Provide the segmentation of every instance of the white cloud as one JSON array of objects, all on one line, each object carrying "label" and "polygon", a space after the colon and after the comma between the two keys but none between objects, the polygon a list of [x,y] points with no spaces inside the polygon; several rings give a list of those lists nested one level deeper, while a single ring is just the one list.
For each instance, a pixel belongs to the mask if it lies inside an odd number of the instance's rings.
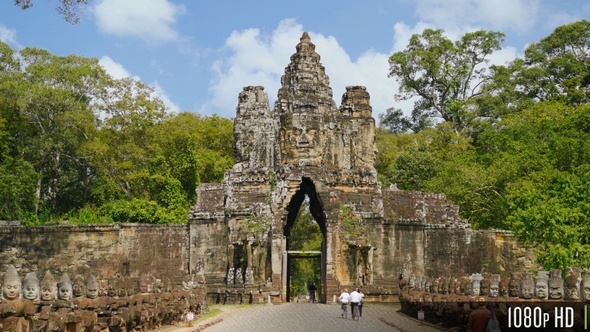
[{"label": "white cloud", "polygon": [[127,36],[138,37],[150,42],[168,41],[175,40],[179,37],[179,33],[171,26],[176,22],[176,17],[181,14],[185,13],[186,9],[183,5],[177,5],[167,0],[99,0],[93,9],[93,13],[96,19],[96,23],[101,31],[119,36]]},{"label": "white cloud", "polygon": [[[142,81],[140,77],[135,75],[131,75],[124,67],[122,64],[116,62],[108,56],[104,56],[99,59],[100,64],[114,79],[120,79],[130,77],[138,81]],[[163,88],[156,82],[149,85],[154,89],[154,96],[162,100],[167,107],[170,112],[179,113],[180,111],[180,107],[172,101]]]},{"label": "white cloud", "polygon": [[0,41],[2,41],[8,44],[17,44],[16,39],[16,31],[8,28],[0,24]]},{"label": "white cloud", "polygon": [[[132,75],[124,68],[122,64],[116,62],[108,56],[104,56],[99,59],[100,64],[114,79],[120,79],[128,77],[132,77]],[[138,79],[139,77],[135,76],[134,78]]]},{"label": "white cloud", "polygon": [[[238,99],[238,95],[244,86],[255,85],[264,86],[273,107],[280,84],[280,79],[290,61],[290,57],[295,51],[295,47],[304,31],[303,27],[291,18],[282,21],[270,36],[262,34],[259,29],[249,29],[241,31],[235,31],[226,39],[225,50],[230,54],[227,58],[216,61],[212,68],[215,77],[210,84],[211,99],[201,106],[197,111],[204,114],[214,113],[228,117],[234,117]],[[388,55],[371,50],[366,51],[358,59],[352,60],[334,37],[308,32],[321,57],[321,61],[330,79],[330,85],[334,92],[334,99],[338,105],[347,85],[365,85],[370,94],[374,117],[388,108],[394,106],[393,96],[397,89],[396,81],[388,77]]]}]

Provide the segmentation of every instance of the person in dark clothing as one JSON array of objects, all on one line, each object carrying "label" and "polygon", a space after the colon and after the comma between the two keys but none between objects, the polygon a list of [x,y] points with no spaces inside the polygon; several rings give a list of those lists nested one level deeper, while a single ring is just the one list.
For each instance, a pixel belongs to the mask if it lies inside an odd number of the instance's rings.
[{"label": "person in dark clothing", "polygon": [[316,299],[315,295],[316,295],[317,288],[313,282],[312,282],[308,288],[309,294],[309,298],[310,296],[309,302],[315,303],[315,299]]},{"label": "person in dark clothing", "polygon": [[485,332],[486,327],[489,320],[491,316],[491,312],[486,307],[486,301],[483,297],[478,300],[478,308],[472,311],[469,316],[468,321],[467,332]]}]

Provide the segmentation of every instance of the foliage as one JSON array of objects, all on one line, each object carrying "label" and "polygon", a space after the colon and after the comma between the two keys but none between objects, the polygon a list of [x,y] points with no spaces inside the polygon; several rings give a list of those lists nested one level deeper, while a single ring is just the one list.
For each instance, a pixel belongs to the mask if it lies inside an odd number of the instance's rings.
[{"label": "foliage", "polygon": [[480,94],[480,86],[490,78],[487,65],[489,55],[500,49],[500,44],[504,38],[504,34],[497,32],[487,32],[482,30],[465,34],[460,40],[453,42],[445,37],[442,30],[425,29],[422,34],[414,34],[405,50],[393,54],[389,59],[390,69],[389,77],[395,77],[400,84],[399,93],[395,96],[397,101],[415,99],[411,118],[404,118],[399,110],[391,109],[381,119],[384,126],[395,132],[405,131],[409,129],[416,131],[424,130],[437,120],[451,122],[456,130],[461,131],[469,128],[476,115],[472,107],[472,99]]},{"label": "foliage", "polygon": [[120,200],[108,203],[100,207],[100,215],[111,219],[115,222],[128,223],[138,223],[167,224],[182,223],[186,222],[186,211],[183,209],[167,209],[161,206],[156,202],[152,200],[134,198],[130,200]]},{"label": "foliage", "polygon": [[[72,218],[79,222],[103,221],[102,217],[117,222],[178,222],[186,219],[187,209],[196,201],[195,188],[201,181],[216,182],[222,181],[224,172],[233,165],[233,125],[231,120],[214,116],[206,117],[191,113],[170,114],[161,100],[154,97],[153,88],[131,78],[117,80],[110,77],[95,59],[72,55],[56,56],[45,50],[27,47],[16,53],[6,43],[0,43],[0,186],[5,194],[0,199],[0,218],[19,219],[26,224],[35,225]],[[133,207],[142,210],[134,212]]]},{"label": "foliage", "polygon": [[[321,250],[322,238],[322,233],[318,225],[311,215],[307,198],[302,204],[289,235],[289,250],[312,251],[317,251]],[[320,258],[299,258],[292,260],[290,268],[291,282],[290,286],[291,294],[300,295],[307,294],[307,286],[313,281],[319,289],[320,262]]]},{"label": "foliage", "polygon": [[[82,6],[88,4],[88,0],[59,0],[60,4],[56,9],[59,14],[64,16],[64,17],[68,23],[75,24],[79,23],[80,14],[82,11]],[[24,10],[25,10],[33,6],[32,0],[14,0],[16,6],[18,6]]]},{"label": "foliage", "polygon": [[7,220],[18,220],[23,219],[34,212],[35,192],[35,187],[34,185],[37,181],[37,175],[29,163],[21,159],[15,159],[10,157],[3,160],[0,166],[0,191],[3,195],[0,195],[0,219]]},{"label": "foliage", "polygon": [[355,213],[353,209],[345,205],[341,205],[339,211],[339,220],[341,221],[344,233],[350,243],[355,243],[359,240],[366,238],[367,234],[367,230],[366,225],[362,218]]}]

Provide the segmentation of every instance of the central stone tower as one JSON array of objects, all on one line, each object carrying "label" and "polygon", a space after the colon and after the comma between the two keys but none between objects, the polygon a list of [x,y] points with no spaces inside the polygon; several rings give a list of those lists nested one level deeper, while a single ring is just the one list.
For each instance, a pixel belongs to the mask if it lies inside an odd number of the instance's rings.
[{"label": "central stone tower", "polygon": [[[288,268],[292,253],[289,249],[290,232],[305,196],[309,199],[310,211],[322,233],[322,249],[317,254],[321,262],[319,293],[321,301],[332,300],[342,286],[361,285],[366,290],[372,287],[388,294],[395,294],[397,278],[404,264],[404,258],[393,258],[399,250],[390,216],[425,219],[434,213],[428,210],[427,198],[419,195],[411,199],[423,202],[421,211],[414,206],[400,210],[389,198],[384,206],[384,197],[374,166],[376,157],[375,126],[368,92],[361,86],[347,86],[339,109],[335,104],[327,76],[308,34],[304,33],[282,77],[277,101],[272,111],[263,87],[245,87],[239,96],[234,129],[236,164],[226,174],[223,184],[202,184],[197,188],[198,200],[188,217],[191,224],[191,272],[204,275],[217,301],[238,296],[242,302],[245,295],[251,299],[259,294],[282,301],[289,300]],[[433,201],[442,201],[447,223],[459,220],[456,207],[449,208],[444,197],[432,197]]]}]

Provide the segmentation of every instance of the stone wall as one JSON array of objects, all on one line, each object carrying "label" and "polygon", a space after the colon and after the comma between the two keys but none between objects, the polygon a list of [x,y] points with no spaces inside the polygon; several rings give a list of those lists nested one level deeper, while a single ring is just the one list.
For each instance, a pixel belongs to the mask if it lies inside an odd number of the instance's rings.
[{"label": "stone wall", "polygon": [[189,250],[188,246],[189,230],[187,224],[178,225],[113,224],[109,225],[62,225],[33,227],[15,226],[0,226],[0,264],[14,264],[21,274],[32,272],[43,273],[49,269],[55,276],[63,273],[87,275],[93,274],[97,279],[108,279],[116,275],[137,278],[142,272],[173,280],[184,280],[188,274]]}]

